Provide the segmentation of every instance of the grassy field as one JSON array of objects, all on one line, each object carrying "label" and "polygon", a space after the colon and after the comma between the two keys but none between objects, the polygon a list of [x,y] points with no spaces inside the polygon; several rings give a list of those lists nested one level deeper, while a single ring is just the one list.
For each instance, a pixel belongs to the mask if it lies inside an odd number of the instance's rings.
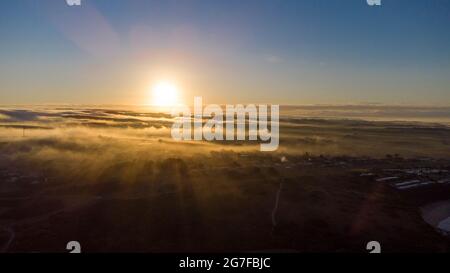
[{"label": "grassy field", "polygon": [[449,250],[450,242],[422,220],[419,208],[431,202],[450,199],[450,185],[444,185],[404,192],[360,174],[388,168],[437,167],[450,170],[449,145],[450,129],[445,125],[433,123],[373,121],[342,119],[320,119],[284,117],[280,120],[280,147],[276,152],[264,153],[259,151],[259,145],[249,142],[175,142],[170,137],[170,117],[161,114],[92,109],[72,110],[62,109],[51,112],[21,112],[22,119],[4,120],[0,135],[0,247],[7,252],[65,252],[67,241],[78,240],[86,252],[183,252],[271,251],[304,252],[366,252],[365,244],[373,240],[380,241],[385,252],[441,252]]}]

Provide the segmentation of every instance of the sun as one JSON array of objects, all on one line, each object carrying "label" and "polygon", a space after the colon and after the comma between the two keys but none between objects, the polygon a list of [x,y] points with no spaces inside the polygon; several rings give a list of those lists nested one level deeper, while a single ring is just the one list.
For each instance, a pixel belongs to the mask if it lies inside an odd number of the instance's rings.
[{"label": "sun", "polygon": [[152,87],[152,104],[153,106],[162,107],[170,107],[175,106],[179,104],[179,91],[176,85],[170,82],[165,81],[161,81],[156,84]]}]

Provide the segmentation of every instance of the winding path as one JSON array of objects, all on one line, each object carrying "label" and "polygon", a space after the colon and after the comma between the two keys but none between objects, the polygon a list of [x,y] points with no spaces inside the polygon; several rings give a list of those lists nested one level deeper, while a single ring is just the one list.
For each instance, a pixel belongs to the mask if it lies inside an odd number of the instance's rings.
[{"label": "winding path", "polygon": [[275,228],[277,224],[276,218],[276,214],[279,206],[279,201],[281,193],[283,187],[283,183],[281,181],[279,187],[279,188],[276,195],[276,198],[274,207],[272,211],[272,227]]}]

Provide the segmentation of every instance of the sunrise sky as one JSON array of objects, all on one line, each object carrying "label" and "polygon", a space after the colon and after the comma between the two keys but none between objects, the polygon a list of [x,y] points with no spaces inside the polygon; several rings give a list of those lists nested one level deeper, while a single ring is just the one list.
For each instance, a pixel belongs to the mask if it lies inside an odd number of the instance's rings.
[{"label": "sunrise sky", "polygon": [[176,88],[181,102],[192,103],[194,95],[201,95],[207,103],[240,103],[261,102],[283,104],[332,104],[365,103],[439,105],[450,106],[450,0],[382,0],[382,7],[369,7],[364,0],[265,1],[261,0],[198,1],[82,0],[82,7],[68,7],[64,0],[1,0],[0,15],[0,104],[32,104],[55,103],[92,104],[149,104],[155,87],[164,83],[171,88]]}]

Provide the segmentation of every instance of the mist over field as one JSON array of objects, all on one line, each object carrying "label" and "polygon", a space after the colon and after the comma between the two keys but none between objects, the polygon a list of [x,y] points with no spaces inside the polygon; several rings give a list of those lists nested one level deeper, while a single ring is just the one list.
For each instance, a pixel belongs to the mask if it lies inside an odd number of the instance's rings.
[{"label": "mist over field", "polygon": [[[433,122],[426,123],[414,120],[433,117],[439,120],[450,118],[448,109],[414,109],[375,108],[367,109],[360,107],[309,107],[305,108],[285,107],[280,118],[280,145],[277,151],[270,153],[260,152],[258,142],[246,141],[174,141],[169,134],[174,120],[170,114],[129,109],[125,110],[117,110],[113,108],[103,108],[34,107],[36,108],[6,109],[0,110],[0,164],[15,165],[61,175],[65,178],[73,176],[84,181],[96,182],[100,176],[105,175],[117,164],[128,164],[131,169],[124,174],[117,174],[125,181],[131,178],[126,174],[139,175],[135,172],[145,172],[145,164],[157,163],[169,159],[183,160],[183,164],[201,165],[204,160],[212,165],[233,164],[241,160],[239,156],[251,154],[275,162],[286,156],[302,156],[306,154],[314,156],[360,156],[383,158],[388,154],[410,158],[419,157],[448,158],[450,145],[450,128],[445,123]],[[373,121],[373,119],[383,119],[394,115],[398,116],[392,121]],[[224,154],[235,158],[224,161],[219,158]],[[341,118],[325,118],[330,115],[336,115],[336,111],[340,113]],[[312,112],[313,116],[304,116],[297,112],[307,113]],[[372,120],[359,118],[359,114],[365,117],[371,116]],[[398,121],[407,116],[409,121]]]},{"label": "mist over field", "polygon": [[[433,198],[410,199],[398,195],[389,184],[380,184],[362,174],[390,168],[449,166],[450,129],[446,121],[449,117],[449,109],[374,107],[349,106],[345,107],[281,107],[280,124],[280,146],[276,152],[261,152],[257,141],[174,141],[169,134],[174,120],[171,115],[148,109],[125,107],[62,107],[34,106],[30,107],[4,107],[0,109],[0,245],[5,252],[63,251],[67,241],[77,238],[88,251],[142,251],[149,252],[206,251],[356,251],[362,251],[361,245],[375,237],[388,241],[386,251],[442,251],[449,245],[419,217],[414,207],[425,205],[448,192],[447,186],[432,194]],[[395,236],[391,229],[403,227],[404,236]],[[419,244],[407,238],[420,238],[425,243]],[[229,226],[240,226],[233,230]]]},{"label": "mist over field", "polygon": [[[39,154],[40,158],[46,153],[53,151],[82,155],[89,155],[101,151],[105,156],[118,153],[136,155],[167,156],[174,153],[180,156],[190,156],[194,154],[207,154],[212,151],[228,150],[237,152],[244,151],[256,151],[258,147],[255,143],[246,141],[219,141],[215,142],[201,141],[193,141],[185,142],[172,140],[170,132],[174,119],[170,114],[143,108],[122,107],[122,111],[111,107],[102,108],[40,107],[23,108],[0,108],[0,139],[3,151],[13,156],[16,152]],[[295,154],[308,153],[330,155],[350,155],[382,157],[388,154],[400,154],[404,156],[427,156],[436,157],[448,155],[443,147],[449,146],[450,108],[366,106],[285,106],[281,108],[280,125],[280,146],[276,153]]]}]

